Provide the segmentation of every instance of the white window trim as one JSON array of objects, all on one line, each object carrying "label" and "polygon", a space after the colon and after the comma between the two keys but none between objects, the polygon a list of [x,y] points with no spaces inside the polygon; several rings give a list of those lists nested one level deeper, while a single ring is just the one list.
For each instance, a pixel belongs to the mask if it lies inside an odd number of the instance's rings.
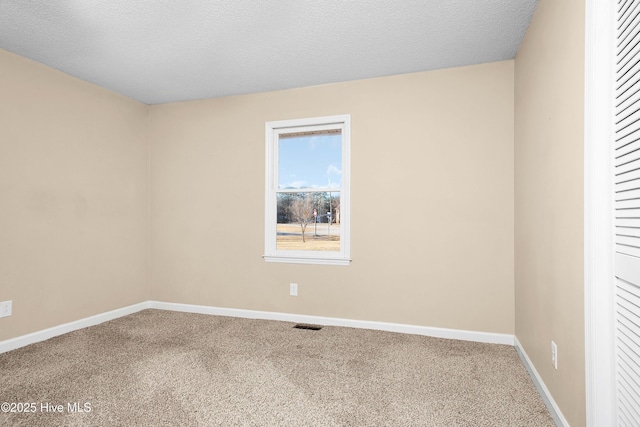
[{"label": "white window trim", "polygon": [[[263,258],[268,262],[338,265],[349,265],[351,261],[350,256],[350,115],[338,115],[334,116],[265,122],[266,157],[265,174],[265,250]],[[301,127],[306,127],[305,131],[314,130],[320,130],[329,128],[342,130],[342,180],[340,208],[340,217],[341,231],[339,252],[277,250],[276,243],[277,208],[276,195],[278,183],[277,170],[277,163],[278,159],[277,146],[280,134],[294,131]]]}]

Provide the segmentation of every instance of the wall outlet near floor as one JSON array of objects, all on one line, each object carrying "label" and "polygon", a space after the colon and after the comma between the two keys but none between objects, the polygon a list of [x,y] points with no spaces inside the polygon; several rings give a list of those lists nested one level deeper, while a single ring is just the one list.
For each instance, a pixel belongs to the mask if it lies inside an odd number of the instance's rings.
[{"label": "wall outlet near floor", "polygon": [[4,317],[8,317],[12,315],[12,301],[10,300],[6,301],[0,302],[0,318]]},{"label": "wall outlet near floor", "polygon": [[558,356],[558,352],[556,343],[553,340],[551,343],[552,361],[552,363],[555,369],[557,369]]},{"label": "wall outlet near floor", "polygon": [[296,283],[290,283],[290,296],[297,296],[298,294],[298,284]]}]

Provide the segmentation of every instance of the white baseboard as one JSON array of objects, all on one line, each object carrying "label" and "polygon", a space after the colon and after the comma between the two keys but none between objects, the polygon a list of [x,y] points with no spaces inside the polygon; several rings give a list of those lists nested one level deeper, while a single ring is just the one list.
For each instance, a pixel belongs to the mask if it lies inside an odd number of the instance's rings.
[{"label": "white baseboard", "polygon": [[114,310],[57,326],[7,340],[0,341],[0,354],[9,351],[31,344],[49,339],[69,332],[95,325],[134,313],[146,309],[150,307],[149,301],[145,302]]},{"label": "white baseboard", "polygon": [[514,337],[516,350],[527,370],[530,374],[535,385],[554,421],[559,427],[569,427],[569,424],[563,415],[560,409],[538,373],[518,339]]},{"label": "white baseboard", "polygon": [[196,305],[149,301],[150,308],[174,311],[255,319],[284,321],[296,323],[307,323],[328,326],[337,326],[378,330],[459,340],[497,344],[514,345],[514,335],[441,328],[382,322],[357,320],[307,315],[262,311],[246,310]]},{"label": "white baseboard", "polygon": [[336,326],[369,329],[468,341],[509,345],[514,345],[514,335],[410,325],[372,321],[368,321],[285,313],[236,309],[207,306],[150,301],[141,303],[89,317],[22,336],[0,342],[0,353],[2,353],[73,331],[108,321],[150,308],[173,311],[246,318],[283,321],[297,323],[308,323],[329,326]]}]

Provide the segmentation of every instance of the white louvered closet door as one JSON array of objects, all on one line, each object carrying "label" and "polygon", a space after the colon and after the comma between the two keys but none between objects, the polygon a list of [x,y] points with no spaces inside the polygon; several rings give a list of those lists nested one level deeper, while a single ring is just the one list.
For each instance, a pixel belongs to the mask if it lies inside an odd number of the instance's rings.
[{"label": "white louvered closet door", "polygon": [[615,54],[615,134],[614,138],[615,228],[615,268],[616,346],[616,394],[618,422],[622,426],[640,426],[640,0],[619,0],[617,4]]}]

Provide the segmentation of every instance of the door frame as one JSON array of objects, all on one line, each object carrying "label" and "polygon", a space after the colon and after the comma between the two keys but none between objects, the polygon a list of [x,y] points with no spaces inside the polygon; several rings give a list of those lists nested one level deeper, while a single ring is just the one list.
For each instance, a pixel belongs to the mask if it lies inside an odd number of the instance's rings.
[{"label": "door frame", "polygon": [[612,142],[613,94],[614,23],[615,19],[614,2],[598,0],[586,0],[585,29],[585,84],[584,145],[584,286],[585,308],[585,359],[586,417],[588,426],[616,425],[615,358],[614,263],[613,185],[612,172],[613,166],[611,144],[602,141]]}]

